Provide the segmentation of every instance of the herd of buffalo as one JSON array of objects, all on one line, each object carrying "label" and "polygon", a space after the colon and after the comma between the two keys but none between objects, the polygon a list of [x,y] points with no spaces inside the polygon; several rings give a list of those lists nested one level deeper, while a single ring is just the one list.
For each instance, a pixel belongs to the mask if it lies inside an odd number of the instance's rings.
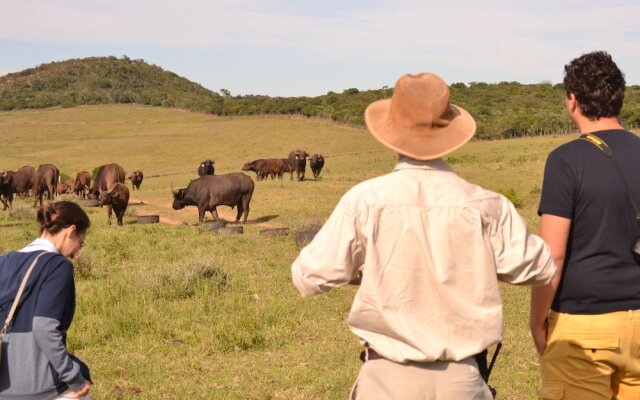
[{"label": "herd of buffalo", "polygon": [[[97,200],[97,205],[106,206],[109,224],[111,224],[112,210],[116,215],[118,225],[122,225],[122,220],[129,202],[130,192],[125,183],[125,171],[120,165],[113,163],[99,166],[93,181],[88,171],[79,171],[74,178],[61,183],[59,168],[51,164],[42,164],[36,169],[30,166],[25,166],[16,171],[7,171],[0,173],[0,200],[3,205],[3,211],[11,208],[14,196],[34,196],[34,207],[41,206],[45,198],[50,201],[58,194],[74,194],[82,199]],[[214,219],[218,221],[217,206],[224,205],[237,208],[236,224],[242,219],[243,224],[247,221],[249,206],[254,189],[254,181],[242,172],[215,175],[215,161],[208,159],[201,162],[198,168],[199,178],[192,180],[186,188],[176,189],[171,188],[173,196],[173,209],[178,210],[188,206],[197,206],[199,215],[199,222],[204,222],[205,212],[210,212]],[[309,155],[306,151],[296,150],[291,152],[287,158],[276,158],[258,159],[243,165],[242,171],[254,171],[258,181],[277,176],[281,179],[285,172],[289,172],[291,180],[295,171],[298,181],[305,180],[306,161]],[[310,167],[316,180],[324,165],[324,156],[315,153],[310,159]],[[135,170],[128,178],[131,182],[132,190],[139,190],[144,177],[143,171]]]}]

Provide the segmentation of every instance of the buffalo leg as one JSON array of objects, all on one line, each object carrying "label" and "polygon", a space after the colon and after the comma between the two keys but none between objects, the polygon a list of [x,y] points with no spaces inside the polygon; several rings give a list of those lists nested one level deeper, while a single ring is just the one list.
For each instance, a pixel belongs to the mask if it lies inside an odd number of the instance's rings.
[{"label": "buffalo leg", "polygon": [[204,221],[206,209],[205,211],[204,207],[198,207],[199,218],[199,222],[202,223]]},{"label": "buffalo leg", "polygon": [[214,207],[211,212],[212,216],[214,220],[214,221],[218,221],[219,219],[219,217],[217,211],[217,207]]},{"label": "buffalo leg", "polygon": [[125,210],[120,210],[116,211],[117,224],[118,226],[122,226],[123,224],[123,218]]},{"label": "buffalo leg", "polygon": [[[249,204],[250,204],[251,197],[249,196],[243,196],[242,200],[243,216],[243,223],[246,223],[248,216],[248,215],[250,208]],[[238,215],[238,220],[240,217],[240,212]]]},{"label": "buffalo leg", "polygon": [[108,224],[109,225],[111,225],[112,209],[112,207],[109,203],[107,206]]},{"label": "buffalo leg", "polygon": [[237,205],[237,216],[235,221],[236,225],[238,222],[239,224],[240,218],[244,210],[243,205],[244,204],[240,203],[238,204]]}]

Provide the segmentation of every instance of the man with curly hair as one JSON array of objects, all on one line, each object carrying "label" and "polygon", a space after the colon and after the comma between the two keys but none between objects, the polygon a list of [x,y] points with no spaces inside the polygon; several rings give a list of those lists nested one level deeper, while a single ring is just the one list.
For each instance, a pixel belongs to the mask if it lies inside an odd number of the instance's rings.
[{"label": "man with curly hair", "polygon": [[538,212],[541,217],[540,234],[552,250],[558,270],[551,284],[532,288],[530,325],[536,347],[541,356],[542,387],[538,395],[543,399],[640,399],[640,266],[635,261],[631,248],[640,235],[634,208],[620,174],[622,173],[633,198],[640,200],[640,138],[623,128],[618,120],[624,97],[625,77],[607,52],[598,51],[582,55],[565,66],[566,108],[581,133],[590,133],[610,148],[620,171],[601,149],[582,137],[562,145],[549,154],[546,165],[540,204]]}]

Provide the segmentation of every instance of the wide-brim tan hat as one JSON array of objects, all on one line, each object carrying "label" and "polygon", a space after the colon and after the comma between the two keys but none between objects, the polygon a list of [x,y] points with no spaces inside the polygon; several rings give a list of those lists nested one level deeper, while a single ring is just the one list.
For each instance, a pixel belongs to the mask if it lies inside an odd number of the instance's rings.
[{"label": "wide-brim tan hat", "polygon": [[461,107],[451,104],[448,85],[439,76],[429,73],[414,75],[404,75],[397,82],[391,99],[379,100],[369,105],[365,112],[366,125],[374,137],[387,147],[403,155],[420,160],[429,160],[443,157],[461,147],[472,138],[476,130],[476,123],[472,116]]}]

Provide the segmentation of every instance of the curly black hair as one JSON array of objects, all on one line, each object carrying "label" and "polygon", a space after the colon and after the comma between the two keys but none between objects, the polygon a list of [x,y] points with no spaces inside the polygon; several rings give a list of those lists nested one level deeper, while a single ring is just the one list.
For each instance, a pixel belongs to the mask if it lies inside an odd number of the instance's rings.
[{"label": "curly black hair", "polygon": [[565,68],[564,86],[568,97],[572,92],[575,96],[578,104],[583,115],[592,119],[598,119],[604,117],[618,117],[623,104],[625,88],[625,82],[624,75],[606,51],[595,51],[583,55],[571,61]]}]

